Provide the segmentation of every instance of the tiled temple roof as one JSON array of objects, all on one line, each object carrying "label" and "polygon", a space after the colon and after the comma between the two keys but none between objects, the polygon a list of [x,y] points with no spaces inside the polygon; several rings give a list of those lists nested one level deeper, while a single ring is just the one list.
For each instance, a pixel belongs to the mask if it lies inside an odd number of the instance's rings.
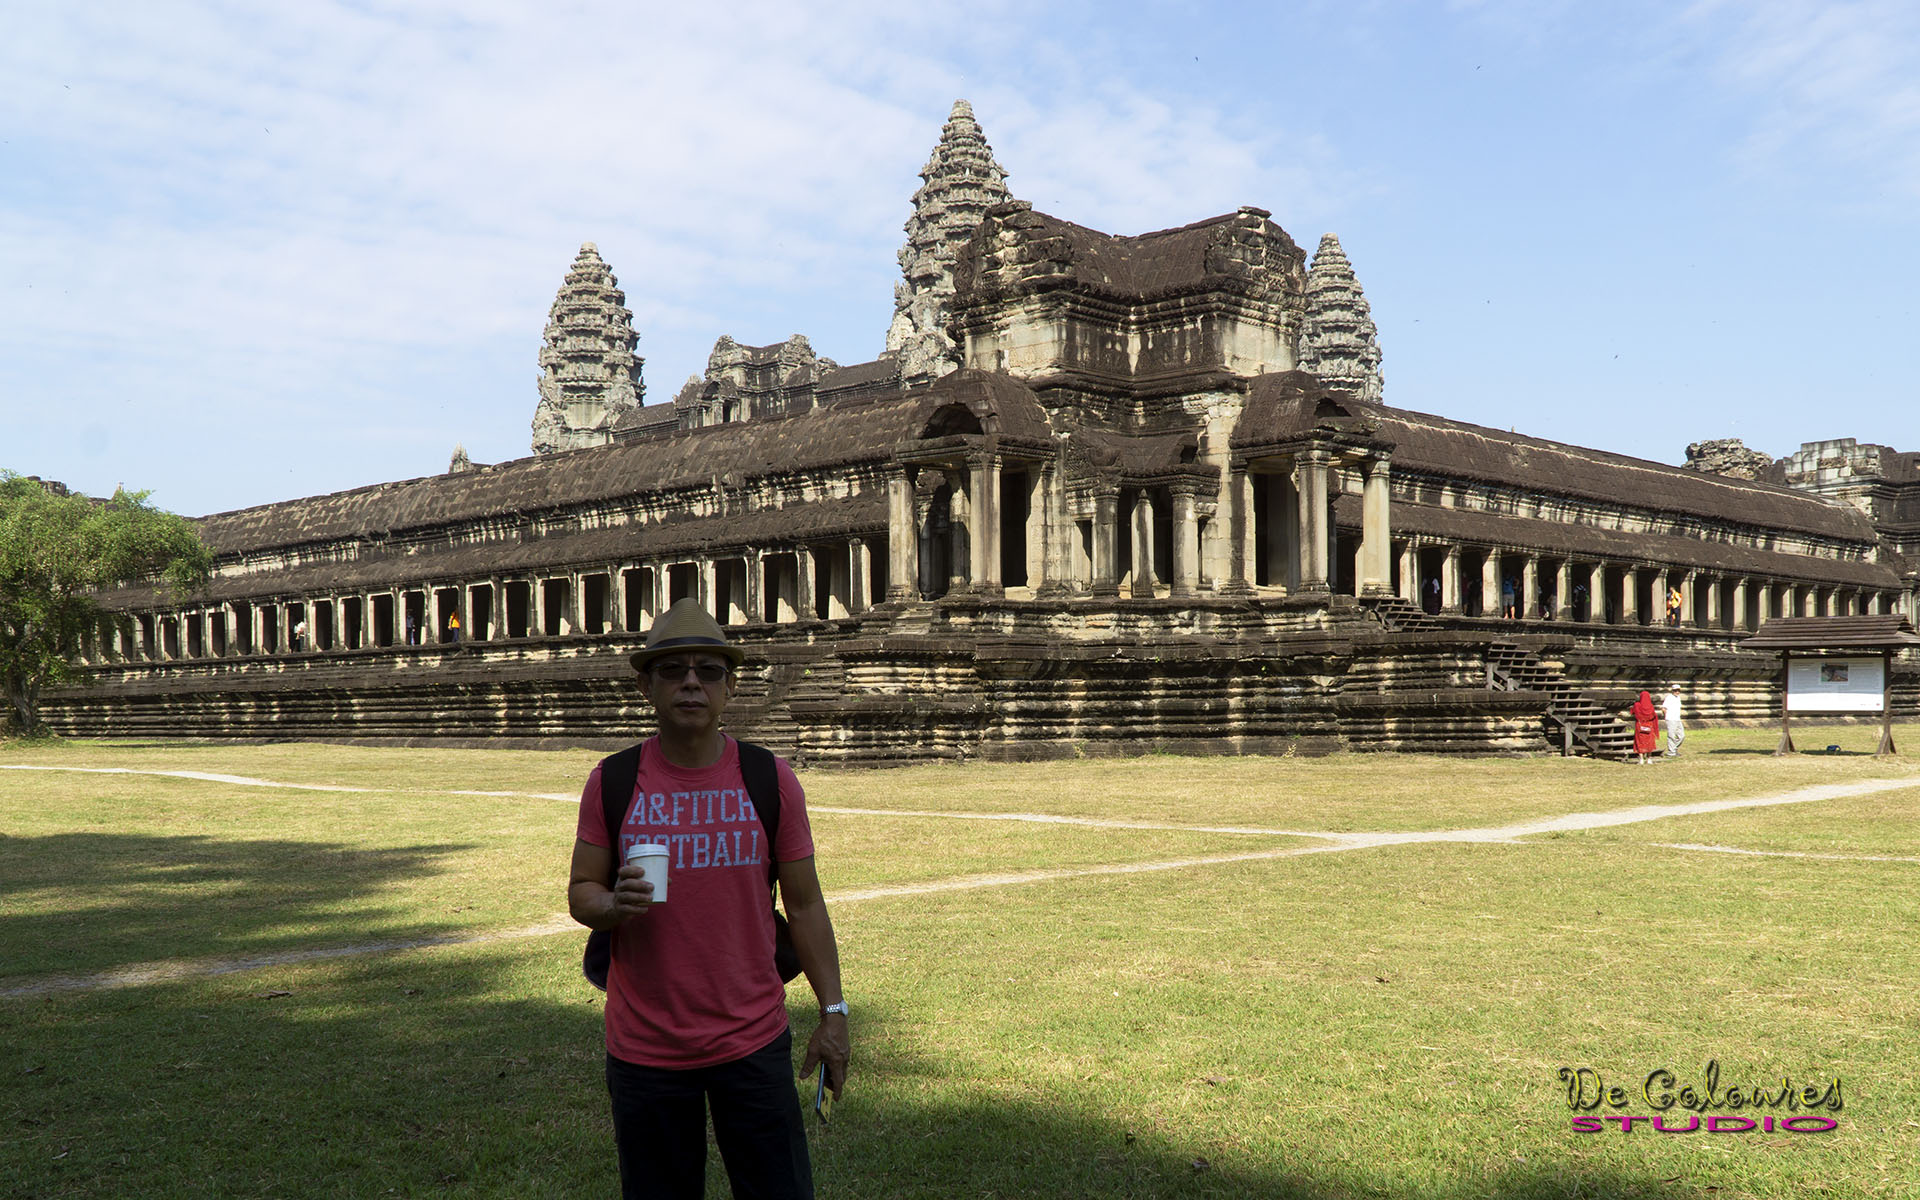
[{"label": "tiled temple roof", "polygon": [[1033,210],[1017,201],[991,209],[955,269],[960,293],[1014,287],[1037,289],[1071,286],[1075,291],[1134,302],[1210,289],[1266,275],[1298,287],[1304,279],[1305,254],[1264,210],[1247,208],[1180,227],[1133,236],[1111,235]]},{"label": "tiled temple roof", "polygon": [[430,476],[207,516],[197,521],[202,537],[217,555],[375,535],[603,502],[647,492],[709,486],[715,478],[761,476],[799,470],[816,470],[887,458],[895,444],[916,432],[909,427],[918,405],[904,398],[862,403],[852,402],[788,418],[716,425],[652,438],[514,460],[455,475]]},{"label": "tiled temple roof", "polygon": [[[662,521],[442,548],[423,555],[397,550],[373,550],[348,561],[319,560],[268,573],[216,575],[204,591],[195,593],[195,602],[217,602],[276,594],[344,594],[442,582],[482,582],[490,578],[518,579],[535,572],[599,563],[614,564],[702,551],[710,547],[754,546],[773,551],[813,539],[885,532],[887,515],[885,492],[875,491],[780,509],[704,517],[677,517]],[[134,609],[170,603],[165,589],[142,584],[102,593],[100,599],[111,609]]]},{"label": "tiled temple roof", "polygon": [[1256,376],[1232,442],[1237,449],[1281,442],[1319,428],[1352,431],[1393,446],[1392,462],[1395,473],[1418,473],[1634,508],[1704,516],[1742,526],[1762,527],[1846,541],[1872,543],[1877,539],[1869,521],[1858,512],[1788,488],[1690,471],[1682,468],[1454,421],[1441,417],[1322,393],[1308,374],[1293,372]]}]

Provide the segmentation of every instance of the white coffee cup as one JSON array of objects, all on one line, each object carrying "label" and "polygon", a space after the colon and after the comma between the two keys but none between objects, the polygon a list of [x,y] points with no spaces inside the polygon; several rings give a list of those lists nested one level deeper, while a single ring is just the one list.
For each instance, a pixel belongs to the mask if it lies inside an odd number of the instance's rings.
[{"label": "white coffee cup", "polygon": [[652,903],[665,903],[668,895],[668,864],[669,846],[655,843],[637,843],[628,848],[626,855],[626,863],[639,865],[642,869],[643,877],[653,885]]}]

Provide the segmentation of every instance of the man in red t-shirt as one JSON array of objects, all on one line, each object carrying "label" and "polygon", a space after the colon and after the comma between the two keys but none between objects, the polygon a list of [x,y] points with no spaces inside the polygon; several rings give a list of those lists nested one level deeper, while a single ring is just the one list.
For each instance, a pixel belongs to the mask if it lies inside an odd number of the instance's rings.
[{"label": "man in red t-shirt", "polygon": [[[658,734],[643,744],[634,796],[629,802],[617,846],[609,846],[597,767],[583,789],[568,891],[570,913],[584,926],[613,931],[606,1004],[607,1077],[624,1196],[702,1197],[708,1108],[735,1196],[812,1197],[805,1131],[794,1086],[784,987],[773,961],[775,931],[766,885],[771,854],[797,957],[822,1009],[801,1065],[802,1078],[819,1068],[836,1099],[844,1082],[850,1043],[835,939],[817,877],[803,791],[787,762],[776,760],[781,806],[777,845],[770,846],[741,776],[737,743],[720,729],[743,654],[694,600],[681,600],[654,623],[645,648],[631,657],[657,717]],[[669,847],[667,900],[657,906],[639,867],[623,863],[627,846],[655,842]]]}]

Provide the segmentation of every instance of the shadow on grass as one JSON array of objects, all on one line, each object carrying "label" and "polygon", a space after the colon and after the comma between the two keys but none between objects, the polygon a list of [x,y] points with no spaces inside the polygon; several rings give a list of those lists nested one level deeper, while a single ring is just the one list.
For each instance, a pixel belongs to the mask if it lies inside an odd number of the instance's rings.
[{"label": "shadow on grass", "polygon": [[[445,872],[445,862],[473,847],[451,844],[368,850],[341,843],[294,841],[232,841],[195,834],[167,836],[64,832],[44,837],[0,837],[0,896],[11,900],[0,920],[0,990],[24,977],[89,975],[132,964],[179,958],[236,957],[354,943],[430,937],[457,928],[451,919],[443,924],[389,921],[376,897],[397,881]],[[34,892],[45,889],[81,895],[82,907],[23,913]]]},{"label": "shadow on grass", "polygon": [[[0,1002],[0,1030],[8,1046],[0,1118],[11,1139],[0,1197],[407,1196],[567,1197],[613,1195],[616,1177],[603,1088],[599,1000],[574,973],[575,938],[551,938],[525,944],[370,957],[311,972],[268,968],[242,976]],[[1704,1194],[1692,1187],[1564,1162],[1469,1181],[1442,1173],[1423,1180],[1396,1178],[1394,1168],[1325,1144],[1283,1148],[1274,1163],[1199,1163],[1180,1129],[1141,1130],[1037,1097],[1003,1101],[984,1097],[990,1063],[969,1070],[903,1057],[886,1027],[915,1022],[869,1008],[856,1025],[855,1075],[829,1127],[809,1126],[819,1195],[838,1200],[974,1197],[1243,1197],[1249,1200],[1336,1200],[1364,1196],[1513,1200],[1631,1197],[1678,1200]],[[709,1156],[709,1197],[726,1195],[718,1156]],[[795,1039],[803,1043],[813,1018],[806,1006]]]}]

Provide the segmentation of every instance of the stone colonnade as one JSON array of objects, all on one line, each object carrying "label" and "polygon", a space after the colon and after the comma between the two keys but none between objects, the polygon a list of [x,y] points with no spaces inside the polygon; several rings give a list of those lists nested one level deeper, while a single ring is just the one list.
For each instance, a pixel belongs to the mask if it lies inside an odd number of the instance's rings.
[{"label": "stone colonnade", "polygon": [[733,555],[619,561],[560,569],[500,572],[482,578],[435,579],[376,589],[333,590],[133,611],[110,617],[82,653],[84,662],[195,660],[473,641],[486,642],[644,631],[658,613],[682,597],[693,596],[724,625],[843,618],[865,611],[878,599],[875,580],[886,573],[886,543],[882,539],[851,537],[772,550],[749,550]]},{"label": "stone colonnade", "polygon": [[1396,542],[1396,592],[1404,599],[1441,614],[1589,623],[1748,631],[1778,617],[1914,614],[1913,592],[1786,580],[1756,574],[1548,552],[1416,535]]},{"label": "stone colonnade", "polygon": [[892,556],[887,598],[899,602],[958,594],[997,596],[1021,586],[1037,597],[1077,595],[1148,598],[1160,582],[1176,600],[1208,593],[1248,594],[1265,585],[1308,597],[1332,592],[1333,497],[1337,469],[1357,474],[1363,499],[1364,534],[1359,556],[1359,588],[1363,595],[1391,595],[1393,574],[1389,461],[1385,451],[1316,449],[1231,466],[1223,496],[1216,473],[1199,467],[1136,480],[1113,477],[1061,483],[1059,461],[1009,460],[987,449],[899,465],[888,476],[889,544],[919,550]]}]

